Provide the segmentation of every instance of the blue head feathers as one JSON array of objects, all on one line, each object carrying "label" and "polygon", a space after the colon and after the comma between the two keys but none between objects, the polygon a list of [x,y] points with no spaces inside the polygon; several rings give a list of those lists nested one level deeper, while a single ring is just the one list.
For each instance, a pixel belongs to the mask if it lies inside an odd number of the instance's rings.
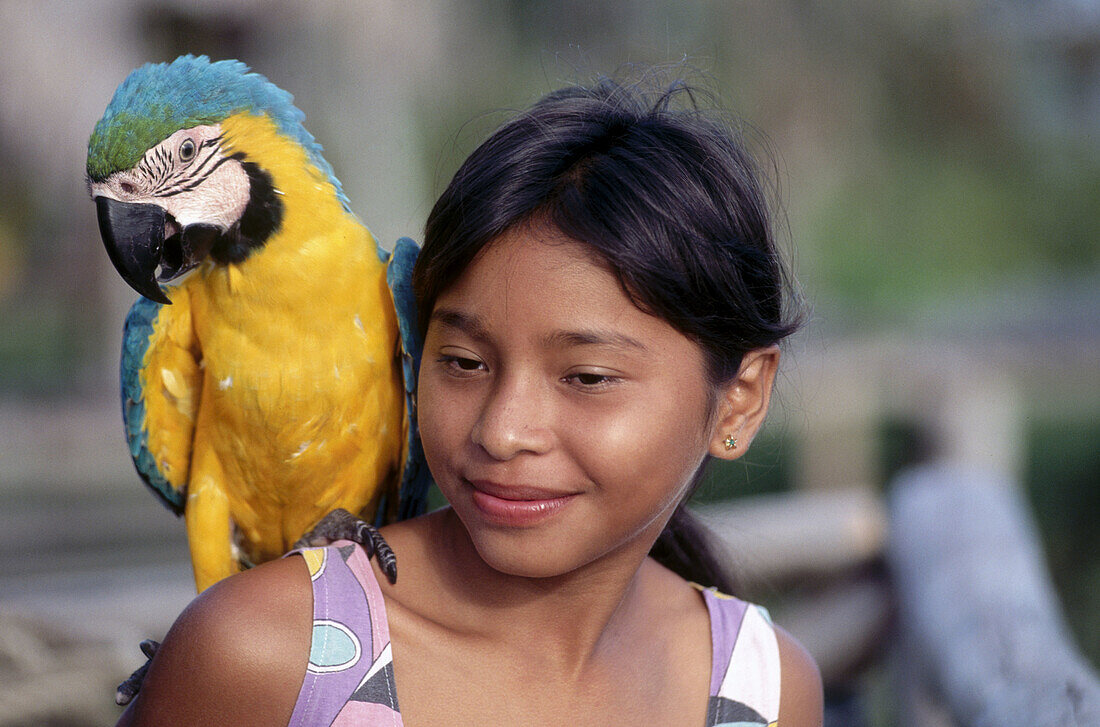
[{"label": "blue head feathers", "polygon": [[246,112],[269,115],[283,134],[303,145],[312,163],[332,182],[341,201],[347,208],[347,200],[330,166],[321,154],[322,148],[302,124],[305,115],[293,104],[292,95],[276,86],[260,74],[249,72],[248,66],[237,60],[211,62],[207,56],[184,55],[169,63],[147,64],[133,71],[117,89],[102,118],[97,122],[89,142],[87,173],[94,180],[104,179],[114,172],[132,168],[147,150],[180,129],[220,122],[232,114]]}]

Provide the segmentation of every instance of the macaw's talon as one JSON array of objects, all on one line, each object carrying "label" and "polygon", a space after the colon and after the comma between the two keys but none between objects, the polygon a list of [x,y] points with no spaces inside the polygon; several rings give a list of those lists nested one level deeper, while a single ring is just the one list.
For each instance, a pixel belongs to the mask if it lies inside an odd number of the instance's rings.
[{"label": "macaw's talon", "polygon": [[151,662],[160,645],[157,641],[146,639],[141,642],[139,647],[148,660],[131,674],[127,679],[118,686],[115,697],[116,704],[120,706],[127,706],[139,692]]},{"label": "macaw's talon", "polygon": [[380,567],[391,584],[396,583],[397,574],[396,561],[394,553],[377,528],[356,517],[346,510],[339,508],[328,513],[318,524],[295,543],[294,548],[326,546],[338,540],[350,540],[362,546],[369,557],[376,557]]}]

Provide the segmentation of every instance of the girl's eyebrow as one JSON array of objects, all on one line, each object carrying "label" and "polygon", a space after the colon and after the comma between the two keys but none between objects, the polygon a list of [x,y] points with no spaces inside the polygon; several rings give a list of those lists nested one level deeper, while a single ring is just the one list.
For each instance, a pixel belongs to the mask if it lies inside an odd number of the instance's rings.
[{"label": "girl's eyebrow", "polygon": [[647,348],[642,342],[619,332],[600,329],[581,329],[579,330],[564,330],[551,333],[543,338],[543,345],[549,348],[595,345],[619,349],[633,349],[643,353],[649,352]]},{"label": "girl's eyebrow", "polygon": [[[554,331],[543,337],[541,344],[547,348],[564,348],[581,346],[596,345],[619,349],[631,349],[644,353],[648,353],[648,348],[641,342],[634,338],[619,332],[596,328]],[[481,317],[450,308],[438,308],[432,312],[430,320],[448,328],[455,329],[477,341],[487,342],[491,339]]]},{"label": "girl's eyebrow", "polygon": [[446,327],[456,329],[461,332],[480,342],[487,342],[490,338],[482,320],[480,317],[449,308],[435,308],[429,320]]}]

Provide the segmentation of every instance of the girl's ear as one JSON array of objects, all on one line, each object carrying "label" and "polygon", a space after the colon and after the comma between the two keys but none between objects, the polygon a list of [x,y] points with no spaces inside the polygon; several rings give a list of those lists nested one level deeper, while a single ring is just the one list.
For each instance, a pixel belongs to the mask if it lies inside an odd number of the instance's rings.
[{"label": "girl's ear", "polygon": [[744,355],[737,376],[722,387],[718,403],[718,416],[709,445],[709,453],[715,457],[728,460],[737,459],[745,452],[765,419],[780,355],[778,346],[770,346],[749,351]]}]

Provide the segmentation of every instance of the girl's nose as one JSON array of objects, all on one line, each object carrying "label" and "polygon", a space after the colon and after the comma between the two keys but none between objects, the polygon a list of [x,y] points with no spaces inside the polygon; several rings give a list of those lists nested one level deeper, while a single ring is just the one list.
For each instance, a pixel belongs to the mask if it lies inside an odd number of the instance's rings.
[{"label": "girl's nose", "polygon": [[493,389],[486,400],[471,433],[472,440],[494,459],[504,461],[524,452],[538,454],[548,451],[552,441],[552,433],[548,426],[549,412],[545,402],[541,401],[537,387],[514,379],[500,381]]}]

